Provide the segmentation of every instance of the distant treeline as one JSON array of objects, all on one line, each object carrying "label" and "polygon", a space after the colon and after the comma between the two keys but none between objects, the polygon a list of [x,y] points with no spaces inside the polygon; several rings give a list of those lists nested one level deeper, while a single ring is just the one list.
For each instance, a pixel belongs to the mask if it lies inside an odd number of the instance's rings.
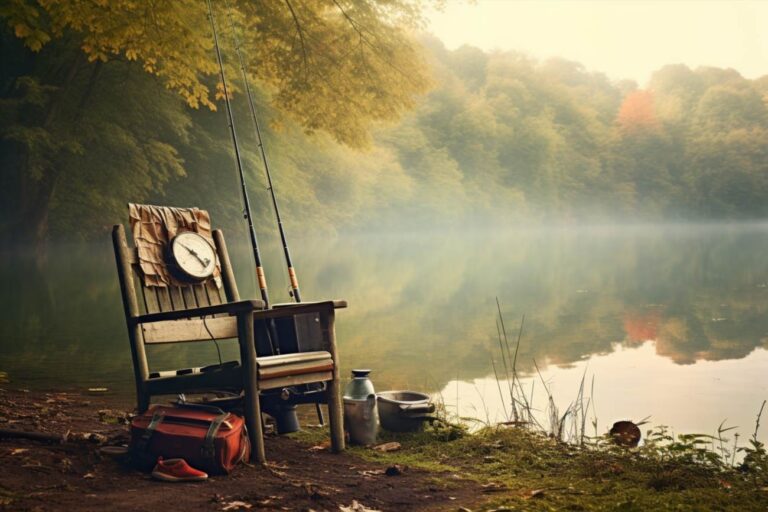
[{"label": "distant treeline", "polygon": [[[469,47],[447,52],[438,41],[430,44],[441,85],[399,132],[409,143],[395,143],[399,154],[413,157],[405,160],[405,168],[457,169],[452,184],[460,185],[469,198],[480,199],[479,204],[495,203],[539,217],[567,220],[611,216],[621,219],[721,218],[763,218],[768,212],[768,204],[764,199],[768,190],[768,74],[758,80],[746,80],[735,71],[712,68],[690,69],[683,65],[668,65],[656,72],[645,90],[630,82],[611,83],[603,74],[588,72],[578,63],[555,59],[540,63],[513,53],[488,53]],[[438,167],[424,162],[437,152],[446,159]]]},{"label": "distant treeline", "polygon": [[[484,219],[496,222],[691,219],[748,219],[768,216],[768,78],[748,81],[733,70],[668,65],[656,72],[644,90],[631,82],[612,82],[604,75],[587,71],[579,64],[562,60],[539,62],[512,52],[486,52],[466,46],[450,52],[439,41],[429,38],[423,41],[435,86],[399,124],[376,127],[371,146],[363,151],[341,145],[321,131],[311,134],[267,108],[266,93],[260,91],[257,99],[268,127],[265,141],[284,215],[292,231],[358,230],[463,224]],[[34,55],[6,30],[2,35],[3,60],[0,74],[0,229],[5,235],[24,232],[34,237],[100,237],[112,223],[125,220],[128,200],[199,206],[211,210],[220,226],[240,220],[240,198],[224,111],[193,110],[136,63],[121,59],[92,63],[81,58],[79,49],[63,37]],[[235,97],[238,127],[259,216],[266,221],[271,219],[260,163],[243,97]],[[58,179],[49,184],[45,169],[56,168]]]}]

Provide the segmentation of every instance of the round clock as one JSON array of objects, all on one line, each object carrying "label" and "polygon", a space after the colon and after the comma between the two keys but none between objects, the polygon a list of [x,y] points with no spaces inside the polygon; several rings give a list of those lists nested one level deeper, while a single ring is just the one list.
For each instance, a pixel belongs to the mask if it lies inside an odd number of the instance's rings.
[{"label": "round clock", "polygon": [[180,276],[187,279],[199,281],[207,278],[211,276],[214,270],[216,263],[216,254],[214,249],[210,243],[203,237],[197,233],[189,231],[178,233],[171,241],[170,244],[169,257],[172,264],[178,272]]}]

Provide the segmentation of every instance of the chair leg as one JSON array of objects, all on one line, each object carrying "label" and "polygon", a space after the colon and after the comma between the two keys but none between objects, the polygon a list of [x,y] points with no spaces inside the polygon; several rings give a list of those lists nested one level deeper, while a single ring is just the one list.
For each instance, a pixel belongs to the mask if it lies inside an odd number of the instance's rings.
[{"label": "chair leg", "polygon": [[264,440],[263,431],[262,416],[260,408],[260,401],[258,392],[252,393],[249,398],[246,392],[246,420],[250,442],[252,447],[251,454],[251,462],[263,464],[266,462]]},{"label": "chair leg", "polygon": [[256,351],[254,335],[254,325],[253,314],[249,312],[238,316],[238,334],[242,364],[244,368],[244,392],[246,424],[251,445],[251,462],[257,462],[262,464],[266,462],[262,420],[257,372]]},{"label": "chair leg", "polygon": [[141,414],[148,410],[151,401],[151,397],[146,394],[141,392],[137,392],[137,409],[139,414]]},{"label": "chair leg", "polygon": [[328,403],[331,437],[331,448],[334,453],[339,453],[345,449],[345,442],[343,426],[343,415],[342,404],[340,398],[340,384],[338,378],[335,378],[328,383]]},{"label": "chair leg", "polygon": [[326,340],[334,363],[332,378],[328,383],[327,396],[329,417],[331,436],[331,448],[334,453],[339,453],[345,449],[345,442],[343,424],[343,407],[341,399],[341,394],[339,368],[339,360],[336,348],[333,311],[332,309],[320,315],[321,329]]}]

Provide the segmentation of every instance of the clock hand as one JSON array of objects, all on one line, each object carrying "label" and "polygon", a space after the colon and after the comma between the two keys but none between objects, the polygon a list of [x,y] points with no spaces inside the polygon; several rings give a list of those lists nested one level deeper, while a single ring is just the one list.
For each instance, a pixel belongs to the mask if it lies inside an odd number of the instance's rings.
[{"label": "clock hand", "polygon": [[179,244],[183,247],[191,254],[205,267],[209,266],[210,260],[211,259],[206,258],[202,258],[196,251],[184,244]]}]

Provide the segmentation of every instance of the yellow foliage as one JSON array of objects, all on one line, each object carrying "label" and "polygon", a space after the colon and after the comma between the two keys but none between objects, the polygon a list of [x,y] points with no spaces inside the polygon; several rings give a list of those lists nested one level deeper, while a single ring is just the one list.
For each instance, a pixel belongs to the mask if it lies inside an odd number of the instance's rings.
[{"label": "yellow foliage", "polygon": [[[228,3],[218,2],[215,14],[223,52],[227,55],[226,72],[231,82],[239,76],[233,53],[233,37],[239,37],[252,75],[273,90],[274,105],[311,131],[324,129],[342,142],[360,147],[368,142],[369,121],[373,119],[393,119],[412,106],[416,95],[426,90],[429,83],[424,72],[425,67],[406,29],[420,25],[420,3],[416,0],[276,0],[255,3],[248,0],[234,0]],[[128,60],[140,61],[144,70],[157,76],[193,108],[203,105],[215,111],[215,101],[223,99],[223,91],[209,89],[211,79],[219,75],[205,1],[197,0],[179,0],[160,2],[119,0],[9,0],[0,13],[14,29],[14,33],[33,51],[38,51],[53,38],[74,31],[81,39],[80,46],[90,61],[108,61],[112,55],[122,55]]]}]

